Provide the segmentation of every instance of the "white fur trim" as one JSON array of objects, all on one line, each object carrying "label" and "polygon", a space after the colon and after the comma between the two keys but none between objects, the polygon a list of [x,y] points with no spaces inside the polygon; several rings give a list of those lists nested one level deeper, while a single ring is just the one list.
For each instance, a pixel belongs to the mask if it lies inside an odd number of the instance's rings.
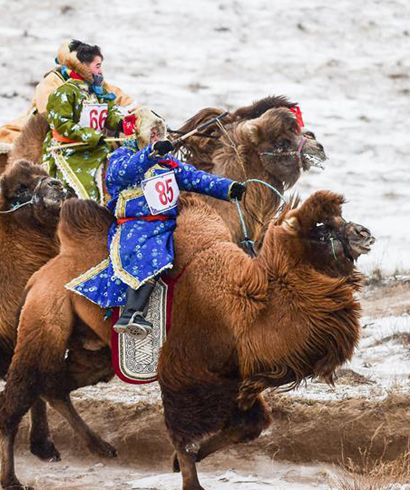
[{"label": "white fur trim", "polygon": [[6,154],[10,153],[13,148],[13,144],[11,143],[0,142],[0,154]]}]

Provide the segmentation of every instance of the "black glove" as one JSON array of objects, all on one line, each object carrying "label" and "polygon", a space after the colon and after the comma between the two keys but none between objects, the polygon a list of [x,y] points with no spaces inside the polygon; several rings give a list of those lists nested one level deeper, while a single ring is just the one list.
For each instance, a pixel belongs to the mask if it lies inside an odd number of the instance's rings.
[{"label": "black glove", "polygon": [[105,143],[105,137],[103,136],[101,136],[98,142],[98,145],[104,145]]},{"label": "black glove", "polygon": [[163,156],[169,152],[173,151],[174,147],[172,143],[168,140],[164,140],[162,141],[158,141],[154,143],[153,148],[156,153],[161,156]]},{"label": "black glove", "polygon": [[236,199],[239,201],[243,200],[242,199],[243,194],[245,193],[246,189],[245,185],[242,184],[238,182],[234,182],[231,187],[229,197],[231,200]]}]

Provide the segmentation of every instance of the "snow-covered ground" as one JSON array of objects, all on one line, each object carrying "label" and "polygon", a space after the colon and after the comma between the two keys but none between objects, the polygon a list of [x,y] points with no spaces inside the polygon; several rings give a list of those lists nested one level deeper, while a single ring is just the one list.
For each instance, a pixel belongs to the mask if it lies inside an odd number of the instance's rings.
[{"label": "snow-covered ground", "polygon": [[70,0],[0,0],[0,125],[26,111],[33,91],[33,86],[52,66],[58,45],[72,37],[99,44],[105,54],[105,77],[164,116],[172,127],[176,127],[202,107],[209,106],[234,108],[270,94],[285,94],[300,103],[307,126],[312,129],[326,148],[329,158],[325,172],[314,171],[302,177],[297,187],[304,197],[322,187],[344,193],[349,201],[345,211],[349,218],[370,228],[378,240],[371,254],[361,259],[362,266],[367,272],[379,267],[388,272],[410,268],[410,195],[408,117],[410,106],[410,5],[408,0],[340,0],[336,2],[321,0],[274,0],[137,0]]}]

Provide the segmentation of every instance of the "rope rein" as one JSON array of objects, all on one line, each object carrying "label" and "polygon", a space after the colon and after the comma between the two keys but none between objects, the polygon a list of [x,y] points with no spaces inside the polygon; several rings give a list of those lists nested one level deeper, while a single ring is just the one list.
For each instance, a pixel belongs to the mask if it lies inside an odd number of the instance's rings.
[{"label": "rope rein", "polygon": [[[251,256],[254,257],[257,255],[254,248],[255,242],[248,236],[248,232],[239,199],[235,199],[234,201],[236,205],[243,232],[244,238],[239,244],[246,246]],[[252,183],[256,183],[261,184],[267,187],[271,190],[286,204],[286,201],[284,197],[275,187],[268,183],[262,180],[258,179],[248,179],[241,183],[246,186],[247,184]]]},{"label": "rope rein", "polygon": [[22,207],[31,204],[33,204],[34,200],[34,196],[32,196],[32,198],[28,201],[17,205],[8,210],[4,211],[0,211],[0,214],[6,214],[11,213],[16,211]]}]

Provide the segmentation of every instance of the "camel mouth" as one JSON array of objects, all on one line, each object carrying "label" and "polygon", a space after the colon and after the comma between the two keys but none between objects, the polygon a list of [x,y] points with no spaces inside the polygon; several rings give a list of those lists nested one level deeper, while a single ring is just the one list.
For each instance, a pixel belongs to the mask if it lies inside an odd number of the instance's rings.
[{"label": "camel mouth", "polygon": [[35,202],[39,203],[40,207],[45,208],[49,210],[60,210],[65,200],[66,200],[71,196],[68,190],[64,188],[61,182],[52,178],[48,178],[43,180],[36,196]]},{"label": "camel mouth", "polygon": [[324,170],[323,162],[327,160],[327,156],[322,145],[315,140],[307,139],[301,150],[301,157],[303,169],[304,171],[308,171],[313,167],[318,168]]},{"label": "camel mouth", "polygon": [[348,241],[349,247],[352,253],[356,258],[362,255],[368,254],[376,241],[376,239],[371,233],[369,229],[359,224],[353,222],[349,222],[346,226],[346,237]]}]

